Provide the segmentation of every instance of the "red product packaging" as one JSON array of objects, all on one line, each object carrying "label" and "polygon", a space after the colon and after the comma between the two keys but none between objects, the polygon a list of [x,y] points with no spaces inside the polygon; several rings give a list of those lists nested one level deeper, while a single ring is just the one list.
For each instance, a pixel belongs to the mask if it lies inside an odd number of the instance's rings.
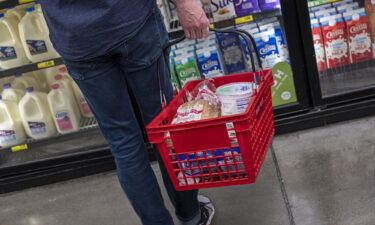
[{"label": "red product packaging", "polygon": [[344,14],[344,18],[346,23],[348,34],[349,47],[350,57],[350,61],[353,63],[372,59],[372,49],[370,33],[370,29],[368,19],[364,9],[358,9]]},{"label": "red product packaging", "polygon": [[311,19],[311,26],[313,38],[315,53],[318,70],[319,71],[327,69],[326,58],[325,54],[324,43],[323,39],[322,32],[320,25],[317,19],[313,19],[312,21]]},{"label": "red product packaging", "polygon": [[335,15],[333,16],[325,17],[320,20],[322,28],[324,44],[328,68],[332,68],[344,65],[349,64],[349,56],[347,36],[346,27],[343,19],[341,15]]}]

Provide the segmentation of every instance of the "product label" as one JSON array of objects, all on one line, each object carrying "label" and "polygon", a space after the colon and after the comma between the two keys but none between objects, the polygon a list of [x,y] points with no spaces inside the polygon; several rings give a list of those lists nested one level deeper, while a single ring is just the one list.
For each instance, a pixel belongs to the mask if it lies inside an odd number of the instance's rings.
[{"label": "product label", "polygon": [[202,52],[198,52],[197,56],[198,58],[198,62],[201,73],[205,78],[210,78],[224,75],[224,72],[221,64],[219,58],[218,51],[216,50],[207,50],[203,49]]},{"label": "product label", "polygon": [[5,61],[17,58],[17,55],[14,47],[7,46],[9,47],[4,46],[0,46],[0,61]]},{"label": "product label", "polygon": [[176,60],[176,72],[181,82],[182,87],[183,86],[188,82],[194,80],[200,79],[200,75],[199,70],[195,59],[193,56],[186,59]]},{"label": "product label", "polygon": [[211,0],[211,9],[213,16],[214,22],[217,22],[234,18],[236,17],[235,9],[234,7],[233,0]]},{"label": "product label", "polygon": [[346,21],[348,32],[350,59],[352,63],[369,60],[372,59],[372,50],[370,32],[367,16],[363,12],[363,15],[357,20],[350,19]]},{"label": "product label", "polygon": [[7,143],[12,142],[16,140],[16,135],[14,130],[0,130],[0,143]]},{"label": "product label", "polygon": [[34,135],[43,134],[47,132],[46,124],[42,122],[28,122],[28,125],[30,129],[32,134]]},{"label": "product label", "polygon": [[47,52],[47,47],[44,40],[26,40],[27,45],[31,55],[35,55]]},{"label": "product label", "polygon": [[65,131],[68,130],[73,129],[73,126],[68,112],[64,111],[65,112],[59,112],[55,114],[55,116],[58,126],[61,131]]},{"label": "product label", "polygon": [[290,65],[286,62],[279,62],[273,67],[272,72],[273,72],[274,84],[271,89],[272,93],[272,100],[273,106],[277,106],[295,102],[297,101],[297,99],[294,82],[293,75]]},{"label": "product label", "polygon": [[317,65],[319,71],[324,70],[327,68],[325,53],[323,39],[321,29],[319,25],[318,25],[314,27],[313,26],[312,30],[314,45],[316,59]]},{"label": "product label", "polygon": [[252,13],[259,12],[260,12],[260,9],[257,0],[234,0],[235,9],[236,11],[237,17],[240,17],[248,15]]},{"label": "product label", "polygon": [[262,65],[264,69],[272,69],[273,66],[277,63],[281,61],[281,60],[279,56],[279,52],[276,39],[275,36],[271,35],[272,36],[268,36],[268,40],[266,41],[262,38],[256,38],[256,43],[258,52],[262,62]]},{"label": "product label", "polygon": [[79,99],[81,108],[84,115],[88,115],[92,113],[92,112],[85,98],[83,97]]},{"label": "product label", "polygon": [[261,10],[269,10],[277,8],[280,8],[280,1],[278,0],[259,0],[259,3]]},{"label": "product label", "polygon": [[349,64],[349,55],[347,37],[346,31],[345,24],[341,19],[337,19],[335,24],[331,20],[328,22],[322,23],[323,27],[323,32],[324,42],[328,68],[332,68],[344,65]]},{"label": "product label", "polygon": [[229,34],[217,33],[218,42],[220,47],[221,54],[222,54],[226,70],[228,74],[230,74],[242,72],[246,70],[245,60],[244,59],[241,47],[239,37],[235,34]]}]

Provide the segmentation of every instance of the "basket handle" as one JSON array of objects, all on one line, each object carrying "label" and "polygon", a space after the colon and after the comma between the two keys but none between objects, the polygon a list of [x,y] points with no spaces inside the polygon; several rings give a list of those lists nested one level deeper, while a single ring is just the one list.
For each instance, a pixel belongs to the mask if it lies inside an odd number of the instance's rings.
[{"label": "basket handle", "polygon": [[[246,47],[247,47],[250,54],[251,63],[254,76],[254,80],[257,84],[260,82],[256,74],[255,64],[253,55],[251,50],[252,50],[250,46],[253,46],[253,49],[256,54],[257,61],[260,69],[261,79],[262,81],[265,75],[264,74],[262,65],[258,51],[256,51],[256,44],[254,39],[251,34],[244,30],[238,29],[239,30],[233,29],[222,29],[210,28],[210,31],[221,33],[234,33],[240,36],[244,39],[246,43]],[[169,68],[169,51],[170,47],[186,39],[185,35],[182,36],[170,42],[163,47],[162,55],[165,62]],[[157,71],[158,81],[160,93],[160,97],[162,108],[166,108],[165,107],[167,103],[165,94],[162,87],[162,77],[160,73],[160,58],[157,63]],[[178,76],[175,76],[179,89],[183,88],[182,87],[181,82]],[[168,71],[170,74],[170,67]]]}]

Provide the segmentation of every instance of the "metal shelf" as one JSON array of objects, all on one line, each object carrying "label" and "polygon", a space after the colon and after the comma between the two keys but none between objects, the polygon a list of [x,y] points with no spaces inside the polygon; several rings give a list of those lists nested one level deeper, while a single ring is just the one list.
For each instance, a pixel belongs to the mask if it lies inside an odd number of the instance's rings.
[{"label": "metal shelf", "polygon": [[57,59],[53,59],[40,62],[36,63],[32,63],[25,65],[9,69],[4,70],[0,70],[0,78],[5,77],[11,76],[13,75],[25,73],[34,71],[51,67],[56,66],[63,64],[63,62],[62,58],[55,58]]},{"label": "metal shelf", "polygon": [[34,2],[34,0],[7,0],[3,2],[0,2],[0,10],[3,9],[4,9],[17,6],[18,5]]}]

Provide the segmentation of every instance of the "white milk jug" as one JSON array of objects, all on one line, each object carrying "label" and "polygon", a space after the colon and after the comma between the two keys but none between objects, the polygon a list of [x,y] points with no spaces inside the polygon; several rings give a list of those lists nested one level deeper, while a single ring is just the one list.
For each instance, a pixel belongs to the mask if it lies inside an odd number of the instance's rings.
[{"label": "white milk jug", "polygon": [[25,14],[25,11],[21,9],[14,7],[10,8],[9,7],[5,13],[5,17],[7,18],[9,18],[13,19],[17,21],[17,25]]},{"label": "white milk jug", "polygon": [[7,83],[3,85],[3,90],[1,96],[2,94],[2,99],[9,101],[13,101],[18,104],[19,102],[25,94],[25,89],[16,89],[11,87],[13,86],[9,83]]},{"label": "white milk jug", "polygon": [[78,115],[79,113],[80,115],[79,105],[80,104],[76,101],[74,93],[73,86],[74,81],[68,78],[70,76],[68,75],[57,74],[55,77],[55,82],[52,86],[56,84],[59,84],[60,88],[66,90],[67,94],[72,100],[74,104],[72,104],[76,107],[74,107]]},{"label": "white milk jug", "polygon": [[12,19],[4,18],[4,14],[0,13],[0,68],[6,69],[23,65],[29,63],[28,59],[27,59],[21,43],[18,36],[17,22]]},{"label": "white milk jug", "polygon": [[74,95],[79,106],[80,111],[82,115],[82,116],[87,117],[94,117],[94,116],[86,100],[86,99],[83,94],[78,85],[73,81],[72,83]]},{"label": "white milk jug", "polygon": [[81,115],[79,111],[76,106],[75,99],[71,95],[71,94],[67,89],[61,88],[59,83],[52,84],[52,89],[48,95],[48,103],[56,126],[59,133],[63,134],[72,132],[79,131],[80,127],[80,123]]},{"label": "white milk jug", "polygon": [[4,148],[24,143],[26,142],[26,136],[20,116],[17,103],[16,102],[4,100],[0,98],[0,148]]},{"label": "white milk jug", "polygon": [[26,54],[30,61],[37,62],[50,59],[60,57],[56,51],[53,47],[51,42],[49,38],[49,32],[47,28],[44,23],[45,23],[38,13],[36,12],[34,7],[26,8],[26,14],[21,20],[19,24],[19,31],[22,44],[25,50]]},{"label": "white milk jug", "polygon": [[[49,88],[44,78],[44,73],[38,70],[37,71],[27,72],[29,73],[24,73],[23,76],[27,78],[32,78],[30,79],[35,80],[37,86],[37,90],[47,93],[49,92]],[[30,85],[34,87],[36,86]]]},{"label": "white milk jug", "polygon": [[21,74],[16,74],[14,78],[11,83],[12,83],[12,87],[15,89],[25,90],[28,87],[35,87],[33,88],[37,91],[41,91],[39,85],[36,80],[32,77],[28,76],[24,76]]},{"label": "white milk jug", "polygon": [[51,114],[48,105],[47,94],[40,92],[35,91],[32,87],[26,88],[26,93],[19,103],[19,109],[22,121],[26,132],[29,137],[36,139],[47,138],[56,135],[56,128]]},{"label": "white milk jug", "polygon": [[55,83],[55,76],[58,74],[63,74],[63,73],[59,71],[64,68],[66,67],[64,66],[57,66],[49,68],[48,68],[44,70],[41,71],[43,71],[45,75],[45,79],[48,84],[49,87],[51,87],[51,85]]}]

